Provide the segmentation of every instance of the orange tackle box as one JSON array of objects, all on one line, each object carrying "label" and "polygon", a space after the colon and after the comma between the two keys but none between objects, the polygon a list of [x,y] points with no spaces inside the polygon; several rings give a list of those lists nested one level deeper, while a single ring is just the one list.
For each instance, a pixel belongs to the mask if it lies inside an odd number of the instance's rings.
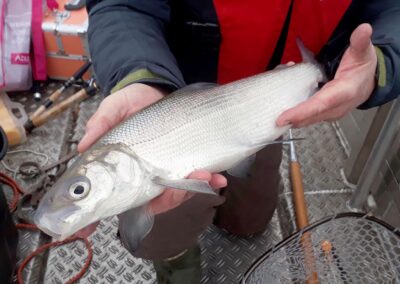
[{"label": "orange tackle box", "polygon": [[[57,0],[60,9],[53,11],[47,10],[44,15],[42,26],[44,34],[45,45],[47,54],[47,73],[49,78],[65,80],[70,78],[83,64],[89,60],[89,53],[87,41],[88,15],[85,7],[74,11],[69,11],[64,9],[64,5],[68,0]],[[87,80],[90,77],[92,70],[91,69],[82,77]]]}]

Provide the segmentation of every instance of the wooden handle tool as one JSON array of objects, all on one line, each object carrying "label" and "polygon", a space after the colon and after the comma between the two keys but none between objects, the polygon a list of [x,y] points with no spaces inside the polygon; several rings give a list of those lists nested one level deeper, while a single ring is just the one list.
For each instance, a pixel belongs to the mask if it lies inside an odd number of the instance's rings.
[{"label": "wooden handle tool", "polygon": [[[305,199],[304,192],[301,169],[300,163],[298,162],[296,154],[295,149],[292,132],[289,129],[289,138],[291,141],[289,142],[290,148],[290,172],[293,194],[293,199],[296,218],[296,224],[299,231],[309,225],[307,207]],[[301,242],[304,251],[306,266],[312,272],[305,283],[309,284],[318,284],[318,276],[315,270],[315,258],[313,254],[311,237],[309,233],[304,233],[302,237]]]}]

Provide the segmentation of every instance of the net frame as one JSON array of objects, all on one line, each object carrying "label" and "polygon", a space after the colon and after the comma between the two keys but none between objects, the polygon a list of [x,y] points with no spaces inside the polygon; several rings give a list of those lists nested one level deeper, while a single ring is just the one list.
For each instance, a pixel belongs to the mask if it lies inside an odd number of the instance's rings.
[{"label": "net frame", "polygon": [[[251,282],[252,276],[257,273],[257,269],[261,267],[261,265],[266,263],[269,259],[273,259],[274,256],[283,250],[287,249],[292,245],[297,243],[299,247],[301,246],[300,241],[303,245],[304,237],[312,237],[313,231],[333,221],[347,218],[364,219],[382,227],[386,232],[391,234],[400,242],[400,231],[389,224],[369,214],[356,212],[345,212],[324,218],[292,234],[271,248],[257,259],[250,267],[244,275],[241,281],[242,284],[255,283],[272,283],[271,280],[273,277],[269,278],[267,282]],[[400,266],[396,272],[396,281],[388,283],[400,283]],[[308,280],[300,281],[296,280],[289,283],[310,283]],[[344,281],[338,282],[332,281],[332,283],[356,283],[349,281]],[[309,274],[306,278],[312,275],[313,272],[309,271]],[[399,264],[400,262],[400,253],[398,252]],[[372,283],[381,283],[379,282],[369,282]],[[389,282],[380,282],[384,284]],[[277,284],[281,282],[273,282]],[[327,282],[319,282],[323,284]],[[306,259],[303,255],[303,260]],[[289,266],[292,264],[286,264]],[[306,242],[311,240],[306,240]]]}]

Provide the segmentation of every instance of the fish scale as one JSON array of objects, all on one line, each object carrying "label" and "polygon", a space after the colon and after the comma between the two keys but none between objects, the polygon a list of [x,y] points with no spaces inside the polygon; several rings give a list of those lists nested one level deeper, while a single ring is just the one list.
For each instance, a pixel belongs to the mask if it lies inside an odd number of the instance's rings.
[{"label": "fish scale", "polygon": [[136,244],[150,231],[152,224],[152,213],[147,204],[169,187],[200,193],[215,194],[207,182],[185,178],[195,169],[205,169],[211,172],[218,172],[230,169],[282,135],[290,126],[277,127],[275,121],[281,113],[305,100],[316,91],[318,84],[324,77],[319,65],[311,63],[302,63],[289,67],[278,69],[221,86],[213,87],[204,84],[188,86],[169,95],[156,103],[133,115],[110,131],[80,157],[57,182],[54,186],[42,199],[35,215],[35,222],[41,230],[59,240],[64,239],[90,224],[104,218],[122,213],[128,210],[134,210],[134,214],[130,213],[131,235],[126,238]]},{"label": "fish scale", "polygon": [[[157,168],[167,169],[173,173],[175,177],[184,177],[194,169],[204,169],[216,171],[223,170],[239,160],[248,153],[258,150],[263,142],[272,141],[281,136],[287,127],[281,128],[275,127],[275,121],[280,113],[304,100],[314,91],[321,76],[321,72],[315,64],[304,63],[280,70],[269,72],[222,86],[203,90],[193,90],[185,88],[140,112],[120,125],[103,138],[99,143],[106,144],[122,143],[129,146],[133,152]],[[219,161],[236,154],[237,159],[231,159],[227,165]]]}]

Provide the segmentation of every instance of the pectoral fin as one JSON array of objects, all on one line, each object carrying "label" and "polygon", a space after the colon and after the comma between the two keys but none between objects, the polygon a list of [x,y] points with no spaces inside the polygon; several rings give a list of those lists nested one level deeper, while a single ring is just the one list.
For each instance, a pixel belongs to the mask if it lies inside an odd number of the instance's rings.
[{"label": "pectoral fin", "polygon": [[166,187],[172,188],[189,191],[192,192],[208,194],[216,195],[216,194],[211,187],[208,182],[200,180],[190,179],[170,180],[162,178],[158,176],[157,176],[153,178],[152,182],[158,185],[160,185]]},{"label": "pectoral fin", "polygon": [[150,208],[148,204],[146,204],[139,207],[128,210],[118,216],[119,220],[119,231],[121,240],[128,249],[132,252],[136,251],[139,246],[141,241],[148,235],[153,227],[154,223],[154,215]]},{"label": "pectoral fin", "polygon": [[202,90],[204,90],[216,87],[219,85],[215,83],[201,82],[197,82],[199,83],[194,83],[186,86],[176,91],[177,94],[177,92],[182,93],[187,93]]},{"label": "pectoral fin", "polygon": [[246,178],[250,172],[251,167],[254,163],[256,158],[256,154],[254,154],[249,157],[243,160],[239,163],[233,167],[227,170],[227,173],[232,176],[239,178]]},{"label": "pectoral fin", "polygon": [[294,142],[298,141],[305,140],[305,138],[293,138],[291,139],[287,139],[279,140],[264,142],[257,144],[255,144],[255,146],[264,147],[269,145],[280,144],[288,144],[288,143],[293,141]]}]

